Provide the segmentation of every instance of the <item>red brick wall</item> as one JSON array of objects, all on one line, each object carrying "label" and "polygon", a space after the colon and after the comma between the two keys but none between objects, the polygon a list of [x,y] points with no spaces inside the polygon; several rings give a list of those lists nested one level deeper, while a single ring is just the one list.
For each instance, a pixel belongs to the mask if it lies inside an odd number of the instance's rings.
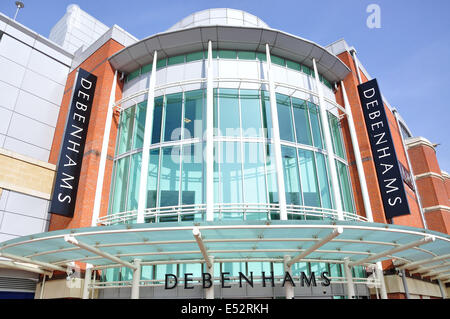
[{"label": "red brick wall", "polygon": [[[348,52],[343,52],[337,56],[353,71],[345,78],[344,83],[351,108],[353,117],[366,179],[370,195],[370,200],[374,221],[382,223],[388,223],[385,217],[381,194],[379,189],[375,166],[372,155],[369,138],[366,130],[364,118],[357,88],[358,82],[355,65],[351,56]],[[357,170],[352,147],[351,140],[346,121],[344,118],[343,123],[343,133],[348,156],[356,205],[359,213],[365,215],[364,211]],[[423,228],[420,212],[414,192],[405,184],[411,215],[397,217],[393,219],[393,224],[398,224]],[[408,167],[405,150],[401,138],[401,134],[396,122],[394,115],[385,104],[385,108],[398,159],[407,169]],[[343,100],[342,91],[339,85],[336,97],[338,103],[343,105]],[[368,80],[362,71],[360,72],[363,82]],[[382,90],[382,83],[380,85]]]},{"label": "red brick wall", "polygon": [[414,175],[418,176],[424,174],[431,173],[430,175],[420,176],[416,180],[417,186],[425,213],[424,213],[427,223],[429,229],[445,233],[450,235],[450,211],[443,209],[426,210],[428,208],[438,206],[449,206],[449,179],[442,175],[438,162],[435,150],[427,141],[411,145],[408,151],[413,168]]},{"label": "red brick wall", "polygon": [[[107,60],[110,56],[125,47],[111,39],[78,66],[94,74],[98,77],[86,142],[81,170],[75,210],[73,218],[55,215],[51,215],[49,231],[70,228],[91,227],[91,223],[101,149],[106,119],[107,108],[115,72]],[[50,155],[50,163],[56,164],[59,157],[60,148],[71,96],[73,84],[77,70],[75,69],[69,74],[61,106]],[[100,216],[106,215],[112,171],[112,160],[114,153],[118,122],[118,115],[114,114],[109,142],[108,153],[102,196],[101,211]],[[116,101],[122,97],[122,83],[118,82],[116,93]]]}]

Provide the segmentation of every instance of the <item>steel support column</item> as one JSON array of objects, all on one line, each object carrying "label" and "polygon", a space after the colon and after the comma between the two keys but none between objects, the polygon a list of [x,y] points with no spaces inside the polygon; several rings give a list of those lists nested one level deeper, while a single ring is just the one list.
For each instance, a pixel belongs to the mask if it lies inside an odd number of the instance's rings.
[{"label": "steel support column", "polygon": [[371,222],[373,222],[373,215],[371,207],[369,193],[363,165],[358,140],[351,108],[343,81],[341,81],[341,85],[342,91],[349,129],[357,169],[359,181],[361,189],[361,194],[363,198],[364,209],[365,209],[367,219]]},{"label": "steel support column", "polygon": [[154,102],[155,95],[156,77],[156,70],[158,54],[157,51],[154,51],[152,69],[149,80],[149,84],[146,114],[144,134],[142,156],[142,160],[140,176],[139,193],[138,208],[137,223],[144,223],[144,213],[146,208],[147,200],[147,189],[148,169],[150,153],[151,136],[152,132],[153,124]]},{"label": "steel support column", "polygon": [[82,299],[89,299],[89,291],[90,293],[89,287],[91,283],[92,273],[93,264],[87,264],[86,266],[83,290]]},{"label": "steel support column", "polygon": [[208,53],[207,76],[207,88],[206,119],[206,150],[205,154],[206,170],[206,221],[214,221],[214,140],[213,142],[214,134],[214,116],[213,81],[213,77],[214,75],[213,70],[212,47],[212,41],[208,41]]},{"label": "steel support column", "polygon": [[320,81],[319,75],[317,67],[316,60],[313,58],[312,60],[314,69],[317,92],[319,96],[319,108],[321,124],[323,130],[323,134],[328,155],[327,157],[332,186],[332,189],[335,201],[335,205],[339,220],[344,220],[343,213],[339,182],[336,169],[335,156],[333,150],[333,145],[330,130],[324,97],[322,85]]},{"label": "steel support column", "polygon": [[406,299],[410,299],[409,289],[408,288],[406,276],[405,270],[401,270],[399,274],[401,276],[403,285],[404,287],[406,298]]},{"label": "steel support column", "polygon": [[114,103],[115,103],[115,97],[117,81],[117,71],[116,69],[114,77],[107,109],[105,126],[102,143],[102,147],[100,157],[97,179],[95,195],[93,211],[91,222],[91,226],[93,227],[97,226],[97,221],[100,215],[100,211],[102,199],[102,195],[106,165],[108,150],[111,127],[112,123]]},{"label": "steel support column", "polygon": [[[286,299],[294,299],[294,287],[290,282],[286,282],[284,287]],[[292,266],[290,262],[291,260],[291,256],[287,255],[285,256],[284,257],[284,269],[285,273],[289,273],[289,274],[292,278]]]},{"label": "steel support column", "polygon": [[210,288],[206,288],[205,291],[205,298],[208,299],[214,299],[214,257],[212,256],[209,257],[211,263],[209,266],[206,262],[207,269],[206,267],[207,271],[205,271],[211,275],[211,280],[212,284]]},{"label": "steel support column", "polygon": [[136,258],[133,262],[135,268],[133,271],[132,283],[131,294],[131,299],[139,299],[140,284],[141,274],[141,260]]},{"label": "steel support column", "polygon": [[355,289],[353,281],[351,266],[350,265],[349,260],[350,259],[346,258],[344,260],[344,265],[343,265],[346,282],[347,291],[347,295],[348,299],[354,299],[355,297]]},{"label": "steel support column", "polygon": [[271,112],[274,147],[275,163],[277,174],[277,180],[278,192],[280,211],[280,220],[287,220],[287,216],[286,199],[284,179],[282,156],[280,140],[279,120],[278,117],[276,97],[275,86],[274,78],[272,68],[271,57],[269,44],[266,43],[266,49],[267,69],[269,85],[270,104],[270,108]]}]

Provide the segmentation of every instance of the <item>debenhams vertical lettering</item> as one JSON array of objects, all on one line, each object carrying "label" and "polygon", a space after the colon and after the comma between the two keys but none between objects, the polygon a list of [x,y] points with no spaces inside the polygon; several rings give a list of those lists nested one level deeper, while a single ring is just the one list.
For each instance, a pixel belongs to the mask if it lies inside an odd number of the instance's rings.
[{"label": "debenhams vertical lettering", "polygon": [[404,215],[410,214],[409,208],[398,160],[396,154],[391,133],[382,98],[376,79],[374,79],[358,86],[358,89],[365,120],[367,131],[369,138],[373,157],[376,168],[379,186],[382,196],[385,215],[388,220],[394,217]]},{"label": "debenhams vertical lettering", "polygon": [[72,95],[72,99],[64,133],[57,169],[57,170],[49,212],[54,214],[61,215],[68,217],[73,217],[82,162],[94,95],[97,80],[96,76],[80,68],[78,71]]}]

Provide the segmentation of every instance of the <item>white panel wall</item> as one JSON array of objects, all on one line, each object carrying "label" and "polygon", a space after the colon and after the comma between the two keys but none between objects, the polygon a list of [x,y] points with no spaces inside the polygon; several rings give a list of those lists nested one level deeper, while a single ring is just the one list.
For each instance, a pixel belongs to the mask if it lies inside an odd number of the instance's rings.
[{"label": "white panel wall", "polygon": [[4,190],[0,196],[0,242],[6,240],[21,236],[42,232],[46,230],[49,219],[48,208],[49,201],[11,191]]},{"label": "white panel wall", "polygon": [[46,40],[24,29],[17,27],[12,23],[6,27],[5,33],[0,40],[0,147],[21,154],[44,161],[48,160],[54,132],[71,60],[68,56],[58,51],[56,47],[51,47]]}]

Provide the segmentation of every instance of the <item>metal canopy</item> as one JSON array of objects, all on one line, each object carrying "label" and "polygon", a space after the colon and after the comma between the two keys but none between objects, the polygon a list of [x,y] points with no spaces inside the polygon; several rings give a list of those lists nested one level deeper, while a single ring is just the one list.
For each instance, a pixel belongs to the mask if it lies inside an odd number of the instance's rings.
[{"label": "metal canopy", "polygon": [[111,64],[116,70],[127,73],[134,71],[143,66],[152,63],[154,50],[158,50],[158,59],[197,51],[207,50],[209,39],[213,44],[213,49],[222,49],[243,50],[265,52],[265,43],[269,44],[272,54],[294,60],[312,68],[312,58],[316,59],[319,73],[332,82],[342,81],[350,71],[341,60],[321,46],[313,42],[278,30],[254,27],[245,27],[216,25],[196,27],[161,33],[151,36],[127,47],[113,55],[109,60]]},{"label": "metal canopy", "polygon": [[[204,256],[211,256],[217,259],[233,259],[245,261],[260,258],[282,258],[287,255],[294,257],[307,251],[308,259],[342,262],[347,257],[352,264],[376,256],[370,262],[394,258],[406,263],[428,260],[450,254],[450,237],[444,234],[410,227],[372,223],[333,221],[294,221],[246,221],[203,223],[194,224],[186,222],[180,223],[141,224],[109,226],[56,231],[17,238],[0,244],[0,253],[29,258],[29,260],[61,266],[73,261],[86,262],[96,266],[116,265],[121,266],[131,263],[136,259],[140,259],[143,263],[157,263],[174,261],[187,262],[194,260],[204,260]],[[201,244],[194,238],[201,233]],[[79,244],[74,247],[72,238]],[[337,236],[329,236],[334,232]],[[385,252],[393,252],[389,256]],[[318,249],[311,249],[314,245]],[[415,241],[418,245],[412,246]]]}]

